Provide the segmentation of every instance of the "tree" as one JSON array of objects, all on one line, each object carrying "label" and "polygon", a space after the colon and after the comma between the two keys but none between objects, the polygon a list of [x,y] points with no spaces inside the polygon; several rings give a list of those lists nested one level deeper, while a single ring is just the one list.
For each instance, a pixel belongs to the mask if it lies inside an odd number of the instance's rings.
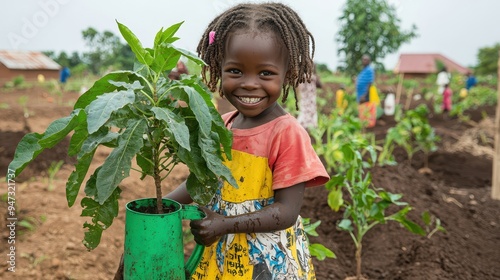
[{"label": "tree", "polygon": [[63,66],[67,66],[71,68],[72,68],[82,63],[82,61],[79,54],[75,50],[69,57],[68,55],[65,51],[61,51],[58,55],[55,51],[43,51],[43,53],[53,60],[59,64]]},{"label": "tree", "polygon": [[374,64],[383,69],[383,65],[379,62],[387,55],[396,52],[402,44],[408,42],[413,38],[417,37],[416,30],[416,26],[412,25],[411,29],[407,31],[401,30],[400,23],[400,19],[396,15],[396,11],[394,6],[388,4],[386,0],[347,0],[342,14],[339,18],[340,25],[340,29],[335,39],[338,44],[338,54],[341,58],[341,64],[338,69],[346,71],[349,74],[355,74],[361,67],[361,59],[364,54],[370,55]]},{"label": "tree", "polygon": [[84,53],[83,55],[85,63],[89,65],[89,69],[95,74],[97,74],[104,68],[110,66],[114,64],[117,57],[123,47],[119,37],[109,31],[105,31],[101,33],[95,29],[90,27],[82,31],[82,36],[85,41],[89,51]]},{"label": "tree", "polygon": [[73,53],[72,51],[71,57],[69,59],[69,67],[72,68],[82,63],[82,60],[78,52],[74,51]]},{"label": "tree", "polygon": [[496,43],[493,47],[486,47],[479,49],[477,57],[478,59],[478,64],[475,69],[477,75],[496,75],[498,68],[498,63],[499,55],[498,53],[500,49],[500,43]]},{"label": "tree", "polygon": [[58,56],[56,60],[55,61],[59,64],[64,67],[69,67],[69,58],[66,52],[65,51],[61,51]]}]

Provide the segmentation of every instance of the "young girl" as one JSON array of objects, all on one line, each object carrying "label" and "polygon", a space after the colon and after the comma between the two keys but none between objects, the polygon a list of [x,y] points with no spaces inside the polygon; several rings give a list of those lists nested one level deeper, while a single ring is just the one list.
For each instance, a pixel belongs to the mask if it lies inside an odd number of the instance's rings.
[{"label": "young girl", "polygon": [[[306,130],[277,103],[278,99],[286,100],[289,91],[310,78],[314,67],[310,50],[314,50],[313,38],[297,14],[286,5],[275,3],[263,4],[240,4],[219,15],[210,23],[199,44],[197,50],[201,58],[208,64],[203,70],[203,78],[212,91],[218,90],[237,110],[223,115],[226,126],[233,131],[232,161],[226,162],[240,188],[234,188],[225,181],[207,207],[201,207],[206,214],[204,219],[191,222],[191,229],[197,243],[207,246],[192,279],[316,279],[308,247],[308,240],[299,216],[305,188],[324,184],[330,179],[325,169],[312,147]],[[184,183],[166,197],[184,204],[193,203]]]}]

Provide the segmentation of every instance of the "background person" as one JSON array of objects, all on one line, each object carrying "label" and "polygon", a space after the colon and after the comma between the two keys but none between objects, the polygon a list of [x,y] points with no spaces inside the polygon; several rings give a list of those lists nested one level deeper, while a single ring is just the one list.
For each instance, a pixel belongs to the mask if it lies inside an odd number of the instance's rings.
[{"label": "background person", "polygon": [[441,95],[443,94],[445,87],[448,84],[450,84],[451,76],[447,71],[447,70],[446,66],[443,66],[437,76],[436,85],[437,83],[438,89],[438,94]]},{"label": "background person", "polygon": [[297,89],[299,93],[299,98],[298,102],[299,112],[297,119],[300,125],[306,129],[311,128],[316,128],[318,123],[317,106],[316,100],[317,92],[317,88],[323,88],[319,77],[316,72],[316,66],[309,82],[300,83]]},{"label": "background person", "polygon": [[366,54],[362,56],[362,62],[363,68],[357,76],[356,79],[356,99],[358,106],[359,118],[363,121],[367,122],[367,127],[371,127],[375,126],[376,120],[376,105],[370,101],[370,89],[374,82],[375,76],[375,72],[371,64],[371,57]]},{"label": "background person", "polygon": [[452,91],[449,85],[450,84],[446,84],[444,90],[443,89],[443,94],[442,109],[445,114],[452,110]]},{"label": "background person", "polygon": [[68,81],[67,80],[70,76],[71,75],[70,70],[69,68],[65,66],[65,67],[62,68],[60,72],[60,81],[63,85],[64,84]]},{"label": "background person", "polygon": [[468,91],[473,87],[477,85],[477,80],[475,76],[474,76],[472,72],[468,71],[467,73],[466,86],[466,90]]}]

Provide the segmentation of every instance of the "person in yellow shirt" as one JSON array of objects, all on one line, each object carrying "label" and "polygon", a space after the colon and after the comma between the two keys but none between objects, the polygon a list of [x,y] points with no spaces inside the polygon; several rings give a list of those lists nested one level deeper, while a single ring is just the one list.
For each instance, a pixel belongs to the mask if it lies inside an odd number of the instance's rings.
[{"label": "person in yellow shirt", "polygon": [[348,105],[348,101],[345,98],[345,86],[344,84],[340,84],[340,86],[337,90],[335,96],[336,94],[336,108],[340,109],[339,110],[339,114],[343,114]]}]

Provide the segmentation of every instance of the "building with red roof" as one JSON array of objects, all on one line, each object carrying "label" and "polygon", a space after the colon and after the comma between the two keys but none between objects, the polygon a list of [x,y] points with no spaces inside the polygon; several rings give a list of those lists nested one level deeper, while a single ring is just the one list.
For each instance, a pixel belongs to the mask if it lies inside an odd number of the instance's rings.
[{"label": "building with red roof", "polygon": [[440,54],[401,54],[394,70],[395,74],[404,74],[404,76],[409,78],[413,77],[414,78],[418,77],[423,78],[427,77],[430,74],[437,74],[440,70],[438,65],[445,65],[447,69],[450,73],[456,72],[464,75],[471,70]]},{"label": "building with red roof", "polygon": [[35,51],[5,50],[0,50],[0,86],[18,76],[23,76],[27,80],[36,80],[39,75],[43,75],[45,79],[58,79],[61,66],[43,53]]}]

